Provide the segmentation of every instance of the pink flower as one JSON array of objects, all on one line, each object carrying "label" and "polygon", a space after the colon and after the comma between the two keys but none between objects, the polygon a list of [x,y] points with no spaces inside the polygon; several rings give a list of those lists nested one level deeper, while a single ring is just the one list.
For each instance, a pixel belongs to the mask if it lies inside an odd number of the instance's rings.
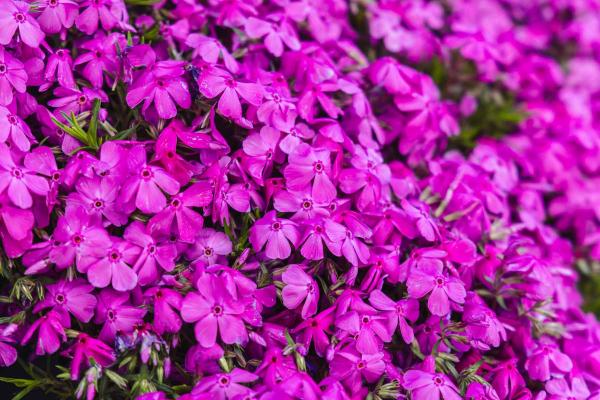
[{"label": "pink flower", "polygon": [[255,83],[241,82],[234,80],[232,76],[224,72],[219,74],[213,74],[205,73],[198,83],[201,93],[211,99],[221,95],[217,105],[219,112],[224,116],[238,121],[242,116],[242,110],[240,101],[240,97],[247,101],[251,105],[260,106],[263,96],[263,91],[261,86]]},{"label": "pink flower", "polygon": [[359,314],[357,311],[350,311],[339,316],[335,322],[337,328],[342,330],[356,338],[356,349],[362,354],[374,354],[382,351],[383,343],[392,341],[391,335],[393,331],[389,330],[387,320],[382,316],[376,314],[375,310],[368,309]]},{"label": "pink flower", "polygon": [[33,237],[34,215],[30,210],[25,210],[14,207],[12,203],[6,195],[0,195],[0,220],[2,223],[0,226],[0,235],[4,249],[8,257],[15,258],[23,254],[23,252],[31,247]]},{"label": "pink flower", "polygon": [[204,182],[198,182],[187,189],[183,192],[172,197],[169,203],[166,207],[151,218],[149,222],[150,229],[167,235],[173,233],[177,233],[180,240],[189,243],[193,242],[203,225],[203,217],[197,212],[192,209],[192,207],[204,207],[210,204],[212,197],[212,189],[208,183]]},{"label": "pink flower", "polygon": [[1,0],[0,5],[0,45],[8,45],[11,41],[16,31],[18,31],[20,39],[27,45],[34,48],[38,47],[45,36],[35,18],[29,14],[30,4],[24,1]]},{"label": "pink flower", "polygon": [[88,255],[89,250],[106,248],[106,243],[111,240],[105,230],[92,222],[89,214],[83,208],[74,206],[76,207],[67,207],[65,215],[59,218],[53,236],[57,244],[50,252],[49,259],[60,268],[66,268],[75,261],[80,272],[87,271],[85,263],[82,263],[82,257]]},{"label": "pink flower", "polygon": [[139,253],[139,248],[126,241],[113,238],[112,243],[108,248],[100,248],[94,249],[94,254],[89,257],[95,260],[89,262],[87,269],[87,276],[90,283],[94,286],[100,288],[105,288],[110,284],[116,291],[129,291],[136,287],[139,278],[130,266],[134,263]]},{"label": "pink flower", "polygon": [[561,376],[571,371],[573,367],[573,363],[571,359],[559,349],[559,347],[550,340],[542,339],[533,350],[525,362],[525,367],[531,379],[542,381],[547,381],[553,376]]},{"label": "pink flower", "polygon": [[219,58],[222,58],[226,68],[233,73],[237,73],[240,67],[233,57],[221,42],[215,38],[209,37],[199,33],[191,33],[185,40],[185,44],[193,49],[192,57],[196,57],[200,56],[205,63],[216,64]]},{"label": "pink flower", "polygon": [[516,398],[517,393],[523,388],[525,387],[525,381],[519,372],[519,368],[517,367],[518,359],[513,358],[499,364],[491,371],[492,379],[488,378],[488,379],[496,391],[501,400]]},{"label": "pink flower", "polygon": [[139,221],[133,221],[127,228],[123,236],[129,243],[137,246],[140,250],[135,260],[132,264],[133,270],[137,273],[139,285],[144,286],[155,282],[160,277],[158,265],[164,270],[170,272],[175,268],[175,260],[179,254],[176,247],[173,243],[166,241],[158,241],[151,233],[151,229]]},{"label": "pink flower", "polygon": [[85,65],[81,73],[95,88],[101,88],[104,82],[107,72],[111,73],[118,68],[118,64],[116,50],[118,46],[122,45],[119,39],[119,35],[112,34],[107,36],[102,35],[83,43],[80,48],[85,51],[80,54],[75,61],[75,66]]},{"label": "pink flower", "polygon": [[301,247],[301,254],[309,260],[319,260],[324,259],[323,242],[331,253],[338,257],[342,255],[342,244],[346,237],[346,228],[330,219],[327,218],[322,220],[317,220],[307,225],[300,242],[303,243]]},{"label": "pink flower", "polygon": [[211,393],[211,399],[220,400],[230,400],[247,397],[250,398],[254,391],[247,386],[243,385],[257,380],[258,376],[245,370],[239,368],[235,368],[229,373],[221,373],[203,378],[192,390],[192,396],[200,396],[204,393]]},{"label": "pink flower", "polygon": [[362,385],[363,376],[367,382],[372,383],[378,380],[385,371],[386,366],[383,353],[365,354],[361,354],[351,347],[346,349],[337,351],[336,352],[330,364],[330,368],[331,376],[343,381],[344,385],[352,392],[357,392]]},{"label": "pink flower", "polygon": [[12,365],[17,359],[17,352],[15,348],[8,344],[14,342],[12,335],[14,334],[18,327],[15,323],[0,327],[0,366],[4,367]]},{"label": "pink flower", "polygon": [[24,167],[17,166],[13,160],[12,155],[9,149],[4,143],[0,143],[0,193],[6,190],[11,201],[17,206],[24,209],[30,208],[34,202],[31,193],[44,196],[49,192],[49,186],[47,180]]},{"label": "pink flower", "polygon": [[322,357],[325,355],[327,348],[331,343],[327,334],[331,334],[328,328],[332,325],[334,317],[333,313],[336,309],[334,307],[330,307],[316,315],[317,316],[307,318],[293,329],[292,333],[298,333],[297,341],[303,344],[306,349],[309,349],[311,342],[314,342],[315,352]]},{"label": "pink flower", "polygon": [[273,164],[277,157],[280,132],[265,125],[260,132],[249,135],[242,143],[244,152],[250,157],[245,158],[244,164],[247,168],[249,173],[257,182],[262,183],[265,175],[269,174]]},{"label": "pink flower", "polygon": [[243,303],[234,300],[227,290],[223,290],[224,283],[221,278],[208,274],[203,274],[197,281],[198,292],[188,293],[184,299],[181,308],[181,314],[184,321],[189,322],[195,322],[195,336],[202,347],[211,347],[216,343],[218,331],[223,342],[227,344],[239,344],[244,345],[248,340],[248,334],[242,318],[245,308]]},{"label": "pink flower", "polygon": [[67,114],[73,113],[76,115],[81,114],[82,112],[91,110],[92,106],[94,100],[99,99],[105,103],[108,99],[106,95],[103,91],[83,87],[81,90],[74,88],[68,88],[60,86],[54,90],[53,94],[58,97],[48,101],[48,105],[57,108],[55,112],[59,113],[63,112]]},{"label": "pink flower", "polygon": [[277,57],[281,56],[284,48],[284,44],[292,50],[299,50],[301,46],[291,25],[285,20],[281,21],[278,26],[275,23],[251,17],[246,20],[245,29],[249,37],[255,39],[264,37],[265,45],[270,53]]},{"label": "pink flower", "polygon": [[110,347],[103,342],[92,337],[84,333],[79,333],[72,348],[68,351],[73,354],[73,359],[71,363],[71,379],[74,380],[78,379],[80,373],[81,365],[84,364],[89,365],[89,360],[92,359],[98,364],[104,367],[111,365],[115,360],[115,355],[111,347]]},{"label": "pink flower", "polygon": [[99,294],[94,321],[97,324],[104,324],[99,335],[100,339],[107,342],[112,342],[115,338],[117,334],[124,334],[132,332],[135,326],[142,323],[146,310],[129,305],[129,294],[117,292],[111,289],[105,289]]},{"label": "pink flower", "polygon": [[37,20],[45,33],[50,34],[55,34],[59,32],[64,28],[68,29],[73,26],[78,15],[79,8],[77,2],[73,0],[42,0],[40,9],[43,10]]},{"label": "pink flower", "polygon": [[284,175],[287,187],[291,190],[300,191],[312,185],[312,198],[319,203],[328,203],[336,198],[337,191],[329,176],[331,172],[330,151],[323,149],[317,149],[302,143],[295,151],[289,154],[288,164],[284,170]]},{"label": "pink flower", "polygon": [[145,112],[152,104],[159,118],[168,119],[175,117],[177,113],[176,104],[187,110],[191,105],[191,99],[187,83],[184,76],[183,62],[169,61],[159,61],[142,74],[130,87],[126,97],[127,104],[132,108],[143,102],[142,111]]},{"label": "pink flower", "polygon": [[293,264],[288,266],[282,275],[282,281],[286,284],[282,290],[283,305],[289,309],[295,309],[304,302],[301,312],[302,319],[304,319],[315,314],[319,300],[319,288],[316,282],[302,269],[300,265]]},{"label": "pink flower", "polygon": [[446,316],[450,311],[450,300],[457,304],[463,304],[465,299],[466,293],[463,282],[460,279],[443,274],[443,264],[426,264],[419,268],[412,268],[407,283],[409,297],[420,298],[431,292],[428,301],[428,307],[432,314],[441,317]]},{"label": "pink flower", "polygon": [[154,287],[147,290],[143,295],[151,299],[154,311],[154,315],[153,326],[156,332],[161,335],[166,332],[171,333],[176,333],[180,331],[182,324],[181,318],[175,310],[179,311],[182,307],[182,296],[174,290],[168,288],[158,287]]},{"label": "pink flower", "polygon": [[424,210],[422,206],[417,206],[410,202],[405,199],[402,199],[401,204],[403,209],[415,222],[418,230],[425,239],[431,242],[436,240],[439,236],[439,232],[436,224],[430,216],[428,212]]},{"label": "pink flower", "polygon": [[439,373],[433,373],[417,370],[409,370],[404,375],[403,385],[411,394],[413,400],[440,400],[440,396],[444,400],[460,400],[462,399],[457,388],[449,379],[446,375]]},{"label": "pink flower", "polygon": [[109,31],[119,23],[120,10],[117,8],[119,3],[117,1],[109,0],[87,0],[83,2],[82,7],[88,7],[80,13],[76,20],[76,25],[78,29],[87,34],[90,35],[97,31],[100,22],[104,30]]},{"label": "pink flower", "polygon": [[26,71],[22,62],[15,58],[8,52],[4,48],[0,48],[0,105],[9,106],[13,101],[14,92],[21,93],[25,93],[27,85],[28,76]]},{"label": "pink flower", "polygon": [[407,322],[407,320],[413,323],[419,318],[419,303],[413,299],[407,299],[394,302],[380,290],[374,290],[369,297],[370,304],[377,309],[383,311],[382,315],[388,323],[388,328],[389,332],[393,332],[398,328],[404,341],[408,344],[412,343],[414,336],[413,329]]},{"label": "pink flower", "polygon": [[123,226],[127,221],[127,215],[121,209],[118,200],[119,186],[115,180],[110,177],[92,179],[81,177],[76,185],[76,192],[71,192],[68,197],[70,203],[74,205],[79,205],[84,209],[99,222],[105,217],[109,222],[117,226]]},{"label": "pink flower", "polygon": [[199,263],[206,266],[215,264],[218,260],[223,258],[232,252],[232,243],[225,233],[216,231],[214,229],[206,228],[201,230],[192,246],[187,250],[187,256],[195,263]]},{"label": "pink flower", "polygon": [[20,151],[28,151],[31,145],[31,141],[34,139],[29,127],[26,122],[22,120],[19,116],[12,113],[6,108],[0,105],[0,142],[6,142],[9,138],[11,143],[15,145]]},{"label": "pink flower", "polygon": [[157,213],[166,207],[166,199],[161,189],[167,193],[173,195],[177,193],[180,187],[179,183],[165,172],[162,168],[147,164],[146,159],[146,153],[143,146],[137,146],[130,150],[128,160],[130,176],[121,189],[121,200],[125,203],[129,203],[134,202],[136,207],[145,213]]},{"label": "pink flower", "polygon": [[[277,129],[288,132],[294,129],[294,123],[297,117],[296,107],[294,103],[294,100],[280,90],[270,87],[266,87],[264,95],[264,100],[257,110],[257,118],[262,122]],[[287,152],[282,146],[282,150],[287,153]]]},{"label": "pink flower", "polygon": [[290,243],[295,247],[297,247],[299,236],[297,224],[291,221],[277,218],[276,211],[269,211],[264,217],[255,222],[250,231],[250,242],[256,252],[260,251],[266,244],[265,255],[271,259],[285,259],[289,257],[291,253],[291,248]]},{"label": "pink flower", "polygon": [[62,341],[66,341],[67,338],[63,327],[61,323],[61,315],[57,312],[52,310],[43,316],[38,318],[29,328],[21,340],[21,345],[28,343],[31,339],[34,333],[38,330],[38,339],[36,343],[36,355],[52,354],[58,350]]},{"label": "pink flower", "polygon": [[66,327],[70,327],[70,320],[69,313],[73,315],[77,320],[86,323],[92,319],[97,302],[96,297],[91,293],[94,288],[82,279],[76,279],[72,281],[61,280],[57,283],[46,286],[46,293],[44,299],[36,304],[34,308],[35,313],[39,312],[44,309],[50,307],[61,316],[62,325]]}]

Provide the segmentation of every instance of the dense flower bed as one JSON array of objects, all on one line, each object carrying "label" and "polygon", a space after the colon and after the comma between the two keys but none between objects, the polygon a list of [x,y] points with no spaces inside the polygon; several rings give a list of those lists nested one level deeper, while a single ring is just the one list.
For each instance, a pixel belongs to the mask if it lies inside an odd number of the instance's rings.
[{"label": "dense flower bed", "polygon": [[577,283],[581,274],[593,274],[600,260],[600,79],[600,2],[596,0],[297,0],[82,0],[0,1],[0,236],[2,243],[0,306],[0,366],[20,365],[28,377],[10,378],[10,370],[0,369],[1,380],[21,387],[20,397],[39,389],[51,398],[232,399],[600,399],[600,324],[583,310]]}]

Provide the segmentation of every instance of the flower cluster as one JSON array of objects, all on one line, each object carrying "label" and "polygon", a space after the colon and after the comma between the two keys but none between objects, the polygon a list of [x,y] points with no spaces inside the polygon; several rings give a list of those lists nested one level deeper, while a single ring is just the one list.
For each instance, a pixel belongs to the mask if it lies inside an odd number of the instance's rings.
[{"label": "flower cluster", "polygon": [[600,399],[600,323],[584,311],[577,285],[580,273],[589,273],[600,265],[600,122],[595,116],[600,107],[600,1],[521,0],[205,0],[0,0],[0,367],[24,360],[32,379],[17,380],[24,393],[40,389],[62,398],[215,399],[483,399],[487,400]]}]

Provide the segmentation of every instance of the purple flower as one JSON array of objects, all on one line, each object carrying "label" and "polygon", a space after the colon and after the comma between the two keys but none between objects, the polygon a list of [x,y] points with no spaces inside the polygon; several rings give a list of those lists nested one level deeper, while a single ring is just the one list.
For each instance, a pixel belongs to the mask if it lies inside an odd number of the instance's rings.
[{"label": "purple flower", "polygon": [[70,204],[79,206],[87,211],[96,221],[100,222],[103,217],[116,226],[123,226],[127,221],[127,216],[121,209],[118,200],[119,186],[115,180],[110,177],[91,179],[83,177],[76,183],[76,192],[72,192],[68,197]]},{"label": "purple flower", "polygon": [[222,279],[216,276],[204,273],[197,281],[198,292],[188,293],[184,299],[181,308],[181,314],[184,321],[189,322],[195,322],[195,336],[202,347],[212,347],[216,342],[218,333],[225,344],[239,344],[244,345],[248,340],[248,334],[242,317],[245,311],[244,304],[235,300],[228,292],[222,289],[224,283]]},{"label": "purple flower", "polygon": [[17,353],[16,349],[7,343],[13,343],[14,339],[11,337],[15,332],[18,327],[15,323],[0,327],[0,366],[4,367],[12,365],[17,359]]},{"label": "purple flower", "polygon": [[273,259],[285,259],[289,257],[291,253],[291,248],[290,243],[295,247],[297,246],[299,235],[296,223],[288,220],[277,218],[275,211],[270,211],[262,218],[255,222],[250,231],[250,241],[255,251],[260,251],[266,244],[265,253],[266,257]]},{"label": "purple flower", "polygon": [[0,42],[1,45],[8,45],[11,41],[15,33],[18,31],[20,40],[30,47],[37,48],[45,36],[35,18],[29,12],[30,8],[30,4],[24,1],[2,0],[0,11]]},{"label": "purple flower", "polygon": [[356,349],[362,354],[375,354],[381,351],[384,342],[390,342],[392,339],[391,335],[394,331],[390,331],[386,319],[382,316],[376,314],[375,310],[370,309],[366,309],[365,312],[359,313],[356,311],[350,311],[338,317],[335,323],[337,328],[342,330],[356,338]]},{"label": "purple flower", "polygon": [[440,400],[441,397],[444,400],[460,400],[462,399],[457,388],[449,379],[446,375],[439,373],[433,373],[417,370],[409,370],[404,375],[403,386],[410,391],[411,395],[414,400]]},{"label": "purple flower", "polygon": [[282,290],[283,305],[290,309],[295,309],[304,302],[301,312],[302,319],[305,319],[315,314],[319,300],[319,288],[316,282],[303,270],[301,265],[292,264],[288,266],[282,275],[282,281],[286,284]]},{"label": "purple flower", "polygon": [[264,43],[269,52],[279,58],[283,52],[284,44],[292,50],[300,50],[300,44],[292,27],[287,21],[283,20],[280,24],[276,25],[272,22],[267,21],[252,17],[251,17],[246,21],[245,28],[246,33],[253,39],[264,37]]}]

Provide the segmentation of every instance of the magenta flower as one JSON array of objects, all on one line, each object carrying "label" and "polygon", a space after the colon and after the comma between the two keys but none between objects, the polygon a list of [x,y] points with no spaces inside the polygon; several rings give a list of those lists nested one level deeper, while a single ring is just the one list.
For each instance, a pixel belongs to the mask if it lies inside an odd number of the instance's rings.
[{"label": "magenta flower", "polygon": [[80,90],[76,88],[69,88],[60,86],[55,89],[53,93],[57,98],[48,101],[48,105],[55,108],[57,113],[61,113],[63,112],[67,114],[73,113],[76,115],[81,114],[82,112],[91,110],[92,106],[94,100],[98,99],[104,102],[108,101],[105,93],[101,91],[84,87]]},{"label": "magenta flower", "polygon": [[220,400],[230,400],[247,397],[251,397],[254,391],[247,386],[243,385],[257,380],[258,376],[245,370],[238,368],[234,368],[230,373],[221,373],[204,378],[196,385],[192,391],[192,395],[198,398],[202,398],[202,394],[207,393],[211,394],[211,399]]},{"label": "magenta flower", "polygon": [[[293,99],[282,90],[278,90],[271,87],[266,87],[264,91],[264,97],[263,101],[257,110],[257,116],[260,121],[276,129],[291,133],[294,129],[294,124],[297,117],[296,107]],[[298,132],[297,136],[312,138],[309,128],[305,126],[307,131]],[[281,147],[284,152],[289,153],[286,148],[294,148],[290,145],[285,147]],[[291,139],[292,143],[295,140]]]},{"label": "magenta flower", "polygon": [[300,145],[295,151],[289,154],[289,162],[284,171],[287,186],[290,190],[301,191],[307,187],[311,187],[312,197],[317,203],[328,203],[335,199],[337,193],[336,188],[329,176],[331,174],[330,151],[323,149],[315,149],[307,145]]},{"label": "magenta flower", "polygon": [[401,202],[401,204],[403,209],[407,214],[410,217],[415,221],[417,229],[423,237],[427,240],[431,242],[436,240],[439,236],[439,232],[437,226],[434,221],[429,215],[429,214],[424,208],[420,206],[416,206],[412,203],[404,199]]},{"label": "magenta flower", "polygon": [[172,195],[177,193],[180,186],[178,182],[170,176],[161,168],[147,164],[144,146],[137,146],[130,150],[128,162],[130,175],[122,187],[120,196],[122,201],[129,204],[134,203],[139,210],[145,213],[157,213],[166,207],[166,198],[162,191]]},{"label": "magenta flower", "polygon": [[229,344],[245,344],[248,340],[248,333],[244,324],[243,317],[245,310],[244,304],[234,299],[226,290],[222,290],[225,284],[221,278],[210,274],[203,274],[197,281],[198,292],[188,293],[184,299],[181,308],[181,314],[184,321],[189,322],[195,322],[195,336],[202,347],[212,347],[216,342],[218,333],[224,343]]},{"label": "magenta flower", "polygon": [[13,344],[14,340],[12,337],[18,327],[15,323],[0,327],[0,366],[4,367],[12,365],[16,361],[17,357],[17,353],[16,349],[7,343]]},{"label": "magenta flower", "polygon": [[283,305],[290,309],[296,309],[304,302],[301,312],[302,319],[305,319],[315,314],[319,300],[319,288],[316,282],[304,271],[300,265],[293,264],[288,266],[282,275],[282,281],[286,284],[282,290]]},{"label": "magenta flower", "polygon": [[27,73],[22,62],[15,58],[2,47],[0,50],[0,105],[7,106],[13,102],[14,92],[23,93],[26,91],[26,85],[28,77]]},{"label": "magenta flower", "polygon": [[81,49],[87,51],[81,53],[74,62],[75,66],[85,65],[81,73],[95,88],[101,88],[104,82],[104,77],[107,71],[113,73],[117,68],[117,60],[116,47],[122,44],[118,40],[120,36],[112,34],[113,35],[100,36],[85,42],[81,45]]},{"label": "magenta flower", "polygon": [[6,142],[9,138],[11,143],[15,145],[20,151],[29,151],[33,136],[28,125],[17,115],[14,114],[4,107],[0,105],[0,142]]},{"label": "magenta flower", "polygon": [[43,31],[48,34],[54,34],[58,33],[63,29],[68,29],[73,26],[78,15],[79,6],[75,0],[43,0],[40,9],[42,10],[37,20]]},{"label": "magenta flower", "polygon": [[192,246],[188,249],[187,254],[189,259],[196,263],[207,266],[215,264],[220,259],[222,259],[227,256],[232,252],[232,243],[225,233],[216,231],[214,229],[206,228],[201,230]]},{"label": "magenta flower", "polygon": [[502,362],[491,371],[492,379],[488,379],[496,391],[500,399],[502,400],[515,398],[518,392],[525,387],[525,380],[521,375],[517,366],[518,359],[512,357],[512,359]]},{"label": "magenta flower", "polygon": [[217,107],[220,113],[224,116],[238,121],[242,116],[242,110],[240,101],[240,97],[252,105],[257,106],[261,104],[263,96],[263,91],[261,86],[255,83],[235,81],[232,76],[224,72],[220,74],[205,74],[198,83],[201,93],[211,99],[221,95],[218,102]]},{"label": "magenta flower", "polygon": [[331,376],[341,380],[348,389],[352,392],[356,392],[360,389],[363,377],[369,384],[377,381],[385,371],[385,363],[383,353],[365,354],[361,354],[352,348],[347,348],[342,350],[336,351],[334,356],[330,364],[330,368]]},{"label": "magenta flower", "polygon": [[110,0],[87,0],[83,2],[82,7],[88,7],[80,13],[76,20],[76,25],[78,29],[87,34],[90,35],[97,31],[100,23],[101,23],[103,29],[109,31],[119,23],[119,21],[113,11],[115,11],[115,4]]},{"label": "magenta flower", "polygon": [[446,375],[439,373],[433,373],[417,370],[409,370],[404,375],[403,386],[410,391],[411,395],[414,400],[440,400],[440,398],[444,400],[460,400],[462,399],[457,388],[449,379]]},{"label": "magenta flower", "polygon": [[573,367],[573,362],[569,356],[560,351],[557,345],[550,340],[543,339],[533,350],[525,362],[525,367],[531,379],[539,380],[544,382],[548,380],[553,376],[561,376],[571,371]]},{"label": "magenta flower", "polygon": [[335,322],[337,328],[342,330],[356,338],[356,349],[362,354],[374,354],[381,351],[384,342],[391,342],[393,332],[389,329],[387,320],[384,317],[377,315],[373,309],[366,309],[360,314],[356,311],[351,311],[339,316]]},{"label": "magenta flower", "polygon": [[273,197],[273,205],[276,210],[282,212],[292,212],[296,213],[290,218],[293,220],[313,220],[319,217],[328,217],[330,213],[329,210],[329,204],[320,204],[315,202],[312,198],[310,191],[296,192],[284,190],[278,190]]},{"label": "magenta flower", "polygon": [[110,243],[110,239],[106,231],[92,221],[90,215],[83,209],[79,207],[68,207],[64,216],[60,217],[53,235],[54,240],[59,244],[50,251],[49,259],[60,268],[66,268],[75,261],[80,272],[88,271],[84,262],[82,264],[82,257],[87,256],[89,252],[98,249],[102,249],[106,247],[106,243]]},{"label": "magenta flower", "polygon": [[265,126],[258,132],[248,136],[242,143],[244,152],[249,156],[245,160],[244,164],[248,167],[248,172],[258,183],[263,182],[263,177],[270,172],[272,166],[277,157],[278,144],[280,136],[280,132],[272,128]]},{"label": "magenta flower", "polygon": [[256,252],[260,251],[266,244],[265,253],[266,257],[273,259],[285,259],[289,257],[291,253],[291,248],[290,243],[295,247],[297,247],[299,236],[297,224],[291,221],[277,218],[276,211],[270,211],[262,218],[255,222],[250,231],[250,242]]},{"label": "magenta flower", "polygon": [[109,177],[98,179],[81,178],[76,185],[76,192],[72,192],[68,197],[70,204],[77,205],[86,210],[92,216],[94,220],[100,222],[103,217],[116,226],[121,226],[125,224],[127,220],[127,216],[121,209],[118,199],[119,187],[116,181]]},{"label": "magenta flower", "polygon": [[166,332],[172,333],[176,333],[180,331],[182,324],[181,318],[175,310],[181,310],[182,306],[182,297],[180,293],[168,288],[158,287],[154,287],[147,290],[144,295],[152,300],[152,304],[154,309],[154,314],[153,327],[158,334],[162,334]]},{"label": "magenta flower", "polygon": [[434,263],[425,265],[419,268],[412,268],[407,283],[409,297],[420,298],[431,292],[428,301],[428,307],[432,314],[441,317],[446,316],[450,311],[450,301],[459,304],[463,304],[466,296],[466,293],[463,282],[459,279],[454,277],[448,276],[443,273],[443,265]]},{"label": "magenta flower", "polygon": [[92,293],[93,287],[87,283],[82,279],[77,279],[73,281],[62,280],[54,284],[46,286],[47,293],[42,301],[38,302],[34,308],[34,312],[37,313],[44,309],[50,307],[61,316],[62,325],[66,327],[70,327],[70,320],[69,313],[73,315],[77,320],[86,323],[92,319],[97,302],[96,298]]},{"label": "magenta flower", "polygon": [[16,165],[9,149],[4,143],[0,143],[0,192],[7,191],[8,196],[15,205],[23,209],[31,208],[33,201],[31,193],[38,195],[45,196],[49,191],[49,186],[47,180],[24,167]]},{"label": "magenta flower", "polygon": [[299,242],[302,243],[301,250],[301,254],[309,260],[319,260],[324,258],[324,243],[331,253],[338,257],[342,255],[342,244],[346,237],[346,228],[330,219],[325,219],[321,221],[316,221],[307,226],[303,236]]},{"label": "magenta flower", "polygon": [[314,343],[314,347],[317,354],[321,357],[325,355],[327,348],[330,344],[328,334],[332,334],[329,329],[333,322],[334,317],[333,313],[335,310],[333,306],[312,317],[307,318],[292,330],[298,335],[297,340],[300,344],[301,342],[307,350],[310,348],[311,343]]},{"label": "magenta flower", "polygon": [[135,107],[143,101],[142,111],[146,112],[152,104],[159,118],[168,119],[175,117],[177,113],[176,104],[185,109],[191,107],[191,99],[186,81],[183,76],[184,72],[183,63],[174,61],[159,61],[142,74],[133,84],[130,88],[126,96],[127,104],[131,107]]},{"label": "magenta flower", "polygon": [[99,293],[94,322],[97,324],[104,324],[98,338],[106,342],[112,342],[115,338],[117,334],[124,334],[132,332],[137,325],[142,323],[146,310],[133,306],[129,304],[129,294],[117,292],[111,289],[106,289]]},{"label": "magenta flower", "polygon": [[29,13],[30,9],[30,4],[24,1],[3,0],[0,9],[0,40],[0,45],[8,45],[11,41],[15,33],[18,31],[20,40],[27,45],[33,48],[37,48],[45,36],[35,18]]},{"label": "magenta flower", "polygon": [[227,69],[233,73],[237,73],[239,69],[239,66],[235,59],[221,42],[215,38],[210,37],[197,33],[192,33],[186,37],[185,44],[193,49],[192,57],[201,57],[203,61],[212,64],[216,64],[219,58],[222,58],[224,64]]},{"label": "magenta flower", "polygon": [[383,311],[382,315],[388,323],[388,328],[389,332],[393,332],[398,328],[405,343],[410,344],[414,338],[413,328],[408,324],[407,320],[413,323],[416,321],[419,315],[419,305],[417,301],[413,299],[400,300],[395,302],[388,297],[380,290],[374,290],[369,297],[370,304],[377,309]]},{"label": "magenta flower", "polygon": [[21,345],[28,343],[31,339],[36,331],[38,332],[38,339],[36,343],[36,355],[52,354],[58,350],[62,341],[66,341],[67,337],[61,322],[61,317],[58,312],[51,310],[50,312],[34,321],[21,340]]},{"label": "magenta flower", "polygon": [[212,199],[213,191],[209,184],[205,182],[197,182],[183,192],[172,197],[168,205],[150,219],[149,224],[151,231],[156,231],[168,235],[172,233],[177,233],[179,239],[188,243],[192,243],[202,228],[203,224],[203,217],[197,212],[192,209],[192,207],[204,207],[210,204]]},{"label": "magenta flower", "polygon": [[73,74],[73,61],[67,49],[58,49],[55,53],[50,55],[48,60],[44,74],[44,78],[50,83],[56,81],[62,86],[66,88],[76,89],[75,80]]},{"label": "magenta flower", "polygon": [[138,221],[133,221],[127,228],[123,236],[130,244],[137,246],[140,250],[135,261],[131,264],[138,277],[138,282],[141,286],[145,286],[156,281],[160,277],[158,266],[167,271],[172,271],[175,267],[175,260],[178,254],[177,248],[173,243],[162,241],[159,242],[151,233],[150,229],[142,223]]},{"label": "magenta flower", "polygon": [[0,195],[0,220],[3,222],[0,226],[0,235],[4,249],[9,257],[20,257],[25,251],[31,247],[33,237],[34,215],[30,210],[25,210],[14,207],[12,203],[6,195]]},{"label": "magenta flower", "polygon": [[115,360],[115,355],[113,349],[106,344],[84,333],[79,333],[72,347],[69,352],[73,354],[73,358],[70,369],[71,371],[71,379],[74,380],[78,379],[80,373],[81,365],[84,364],[89,365],[89,360],[92,359],[98,364],[104,367],[111,365]]},{"label": "magenta flower", "polygon": [[265,46],[270,53],[277,57],[282,55],[284,48],[284,44],[292,50],[300,50],[300,44],[292,27],[287,21],[283,20],[277,25],[273,22],[267,21],[252,17],[249,17],[245,25],[245,30],[249,37],[256,39],[263,37]]},{"label": "magenta flower", "polygon": [[112,243],[107,247],[94,250],[94,254],[89,257],[94,260],[87,262],[87,276],[90,283],[94,286],[100,288],[105,288],[110,284],[116,291],[129,291],[136,287],[139,278],[131,267],[139,255],[139,248],[126,241],[113,238]]}]

